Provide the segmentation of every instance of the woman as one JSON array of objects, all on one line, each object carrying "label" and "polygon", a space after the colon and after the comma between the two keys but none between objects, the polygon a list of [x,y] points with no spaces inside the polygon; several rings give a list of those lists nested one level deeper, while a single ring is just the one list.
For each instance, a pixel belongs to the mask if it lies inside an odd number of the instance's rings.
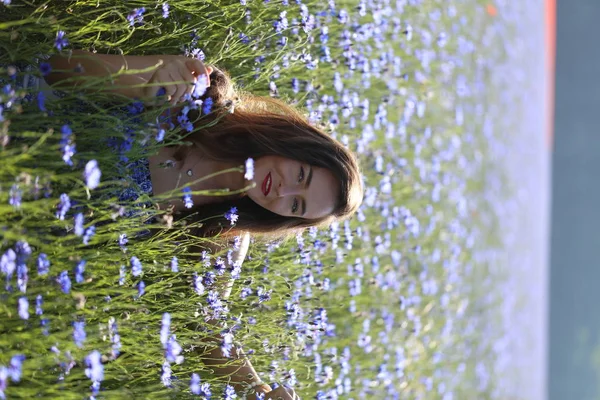
[{"label": "woman", "polygon": [[[235,194],[224,196],[194,195],[192,199],[194,206],[188,209],[182,200],[172,200],[160,206],[171,207],[177,218],[190,218],[204,223],[193,233],[199,236],[243,237],[242,244],[235,257],[238,264],[244,259],[251,234],[273,238],[289,236],[307,227],[324,225],[351,216],[362,203],[363,191],[358,164],[354,155],[340,143],[309,123],[297,110],[279,100],[238,93],[227,73],[213,66],[205,66],[201,61],[180,56],[119,56],[95,54],[76,50],[68,57],[55,55],[48,60],[52,69],[45,79],[53,88],[64,87],[62,80],[82,74],[100,76],[118,72],[121,68],[146,71],[122,76],[107,91],[133,98],[143,99],[148,106],[155,106],[156,95],[162,90],[173,107],[190,96],[204,76],[208,77],[208,88],[199,98],[205,102],[212,98],[215,111],[200,118],[197,110],[183,117],[195,122],[193,131],[185,138],[192,146],[166,146],[148,158],[148,176],[153,196],[179,190],[188,185],[193,192],[227,188]],[[242,173],[234,172],[199,181],[199,178],[230,168],[238,167],[250,158],[254,159],[254,178],[250,179]],[[261,381],[246,359],[243,367],[236,372],[237,388],[241,388],[250,375],[254,383]],[[296,398],[294,392],[286,393],[283,388],[272,389],[267,385],[260,383],[257,392],[269,392],[269,398]],[[233,227],[223,219],[209,218],[224,214],[235,206],[239,217]],[[219,345],[209,356],[223,359]],[[237,367],[228,367],[219,372],[230,373]],[[224,292],[227,297],[231,287],[230,282]],[[181,116],[169,120],[173,125]],[[211,365],[218,368],[219,361]]]}]

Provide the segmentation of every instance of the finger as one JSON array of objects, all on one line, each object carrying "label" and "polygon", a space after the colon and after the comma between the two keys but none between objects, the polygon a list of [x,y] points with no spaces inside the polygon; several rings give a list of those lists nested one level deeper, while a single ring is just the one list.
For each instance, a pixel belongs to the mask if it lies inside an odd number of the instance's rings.
[{"label": "finger", "polygon": [[[188,89],[190,85],[185,83],[180,83],[175,86],[176,90],[171,99],[171,104],[174,105],[180,101],[182,97]],[[179,81],[183,81],[183,78],[180,78]]]},{"label": "finger", "polygon": [[[197,77],[201,75],[206,75],[207,79],[207,86],[210,86],[210,78],[209,76],[210,74],[207,69],[201,61],[196,59],[191,58],[188,60],[186,60],[186,65],[194,74]],[[211,71],[212,73],[212,68]]]},{"label": "finger", "polygon": [[180,95],[179,101],[183,101],[186,94],[190,94],[189,98],[191,99],[191,95],[194,89],[194,86],[197,81],[197,78],[186,68],[182,68],[181,67],[180,72],[185,82],[183,90],[185,90],[184,91],[181,97]]}]

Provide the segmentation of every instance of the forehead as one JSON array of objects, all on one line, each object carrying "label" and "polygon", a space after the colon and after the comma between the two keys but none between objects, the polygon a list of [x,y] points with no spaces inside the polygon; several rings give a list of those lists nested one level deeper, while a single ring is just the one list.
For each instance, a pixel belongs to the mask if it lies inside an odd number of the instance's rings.
[{"label": "forehead", "polygon": [[[307,168],[312,168],[312,179],[309,187],[307,190],[305,198],[306,204],[306,213],[303,218],[312,219],[321,218],[331,214],[333,211],[339,195],[339,182],[331,171],[325,168],[307,165]],[[305,170],[305,176],[308,176],[309,170]]]}]

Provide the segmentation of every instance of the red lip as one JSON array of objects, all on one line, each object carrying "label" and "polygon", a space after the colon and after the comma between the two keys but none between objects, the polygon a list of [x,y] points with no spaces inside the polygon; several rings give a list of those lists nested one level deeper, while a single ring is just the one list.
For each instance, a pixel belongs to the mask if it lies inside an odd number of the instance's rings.
[{"label": "red lip", "polygon": [[270,191],[272,182],[270,171],[265,178],[262,184],[262,191],[265,196],[267,196]]}]

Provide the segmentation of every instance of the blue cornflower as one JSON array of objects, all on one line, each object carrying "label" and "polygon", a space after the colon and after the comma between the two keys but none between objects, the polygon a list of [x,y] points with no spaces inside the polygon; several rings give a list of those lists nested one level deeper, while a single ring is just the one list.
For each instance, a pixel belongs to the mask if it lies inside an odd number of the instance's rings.
[{"label": "blue cornflower", "polygon": [[237,398],[237,395],[233,386],[227,384],[226,387],[224,394],[224,400],[232,400]]},{"label": "blue cornflower", "polygon": [[235,225],[239,217],[237,213],[237,207],[232,207],[229,211],[224,214],[225,218],[230,221],[231,225]]},{"label": "blue cornflower", "polygon": [[119,235],[119,237],[118,242],[120,247],[124,248],[125,244],[129,243],[128,242],[127,234],[125,233],[123,233]]},{"label": "blue cornflower", "polygon": [[45,96],[43,92],[41,91],[40,90],[37,94],[37,103],[38,107],[41,111],[45,112],[47,111],[45,107]]},{"label": "blue cornflower", "polygon": [[125,281],[126,274],[126,270],[124,265],[121,265],[119,273],[119,284],[120,286],[124,285]]},{"label": "blue cornflower", "polygon": [[85,233],[83,237],[83,242],[85,245],[89,244],[89,241],[91,238],[95,233],[96,229],[94,225],[92,225],[85,230]]},{"label": "blue cornflower", "polygon": [[252,180],[254,177],[254,161],[252,158],[248,158],[245,163],[245,173],[244,178],[247,180]]},{"label": "blue cornflower", "polygon": [[26,297],[20,297],[18,301],[18,312],[19,316],[23,319],[29,319],[29,303]]},{"label": "blue cornflower", "polygon": [[[197,79],[194,85],[192,92],[192,98],[197,99],[203,96],[206,92],[208,84],[208,78],[204,75],[200,75]],[[210,108],[212,105],[212,98],[208,97],[204,102],[205,107],[207,103],[210,99],[208,111],[204,111],[204,115],[210,113]]]},{"label": "blue cornflower", "polygon": [[130,261],[132,273],[134,277],[141,275],[142,271],[142,265],[140,261],[136,256],[132,256]]},{"label": "blue cornflower", "polygon": [[76,236],[82,236],[84,232],[84,217],[82,213],[79,213],[75,215],[74,222],[74,232]]},{"label": "blue cornflower", "polygon": [[85,322],[83,321],[74,321],[73,326],[73,338],[75,342],[76,345],[81,348],[83,347],[83,342],[85,341],[87,334],[86,336],[85,327]]},{"label": "blue cornflower", "polygon": [[72,163],[71,157],[75,154],[76,150],[75,144],[71,143],[72,129],[71,131],[70,127],[66,124],[61,127],[62,136],[60,141],[61,149],[63,153],[63,160],[68,166],[73,166],[73,161]]},{"label": "blue cornflower", "polygon": [[165,357],[167,361],[172,362],[179,364],[183,362],[184,358],[181,354],[182,348],[176,341],[176,335],[171,335],[168,340],[165,347]]},{"label": "blue cornflower", "polygon": [[210,267],[211,263],[210,260],[210,254],[205,250],[203,250],[201,254],[201,258],[203,263],[203,266],[207,268]]},{"label": "blue cornflower", "polygon": [[192,191],[190,187],[186,187],[182,190],[184,194],[183,197],[183,198],[185,205],[186,208],[192,208],[193,206],[193,202],[191,193]]},{"label": "blue cornflower", "polygon": [[38,257],[38,275],[44,275],[48,274],[49,270],[50,262],[47,257],[48,256],[44,253],[40,253]]},{"label": "blue cornflower", "polygon": [[222,302],[219,298],[218,296],[218,292],[215,290],[208,292],[207,301],[208,305],[214,310],[218,312],[222,311]]},{"label": "blue cornflower", "polygon": [[43,303],[43,299],[42,295],[37,295],[36,298],[36,315],[43,315],[43,311],[42,307]]},{"label": "blue cornflower", "polygon": [[155,138],[157,142],[162,142],[164,139],[166,133],[165,129],[161,128],[159,128],[157,134]]},{"label": "blue cornflower", "polygon": [[225,357],[229,357],[231,356],[230,352],[233,347],[233,334],[230,332],[224,332],[226,333],[222,333],[223,340],[221,344],[221,349]]},{"label": "blue cornflower", "polygon": [[162,4],[162,8],[163,12],[162,17],[164,18],[168,18],[169,16],[169,6],[166,2]]},{"label": "blue cornflower", "polygon": [[240,293],[240,297],[241,299],[245,299],[254,292],[252,290],[250,287],[243,287]]},{"label": "blue cornflower", "polygon": [[172,256],[174,257],[171,260],[170,267],[171,265],[171,271],[174,272],[179,272],[178,258],[176,256]]},{"label": "blue cornflower", "polygon": [[55,40],[55,46],[59,51],[63,49],[63,47],[67,46],[68,44],[68,40],[63,36],[65,36],[65,32],[61,30],[57,32],[57,36]]},{"label": "blue cornflower", "polygon": [[140,281],[138,285],[138,298],[145,294],[145,288],[146,286],[144,282],[142,281]]},{"label": "blue cornflower", "polygon": [[43,61],[41,62],[40,63],[39,68],[42,75],[42,76],[46,76],[52,71],[51,64],[47,63],[49,62]]},{"label": "blue cornflower", "polygon": [[86,186],[90,189],[94,189],[98,186],[100,182],[101,172],[98,166],[98,162],[95,160],[89,160],[85,167],[85,170],[83,176],[86,182]]},{"label": "blue cornflower", "polygon": [[104,378],[104,369],[103,365],[101,361],[101,354],[98,350],[94,350],[85,358],[85,362],[86,366],[85,372],[86,376],[94,382],[101,382]]},{"label": "blue cornflower", "polygon": [[210,114],[212,109],[213,103],[213,99],[210,97],[209,97],[204,100],[202,111],[204,115]]},{"label": "blue cornflower", "polygon": [[202,282],[202,278],[195,273],[194,276],[194,288],[195,292],[199,295],[203,295],[205,291],[205,288]]},{"label": "blue cornflower", "polygon": [[161,323],[160,340],[163,347],[166,347],[167,342],[169,337],[170,331],[171,317],[169,313],[164,313],[162,319]]},{"label": "blue cornflower", "polygon": [[18,184],[13,184],[10,190],[9,191],[9,204],[18,209],[19,208],[21,207],[22,197],[22,192],[19,188]]},{"label": "blue cornflower", "polygon": [[162,368],[161,380],[164,386],[169,387],[171,386],[171,378],[172,372],[170,367],[170,363],[168,361],[164,361]]},{"label": "blue cornflower", "polygon": [[202,279],[202,283],[206,286],[211,286],[215,283],[216,277],[215,273],[211,272],[213,271],[209,271],[205,273]]},{"label": "blue cornflower", "polygon": [[200,385],[200,377],[197,373],[193,373],[191,377],[190,384],[190,390],[193,394],[198,395],[200,395],[201,390]]},{"label": "blue cornflower", "polygon": [[9,281],[16,268],[16,260],[17,256],[13,249],[9,248],[2,256],[0,259],[0,271],[5,275]]},{"label": "blue cornflower", "polygon": [[82,260],[76,265],[75,270],[75,279],[77,283],[80,283],[84,281],[83,272],[84,274],[86,262],[85,260]]},{"label": "blue cornflower", "polygon": [[224,260],[220,257],[217,257],[215,261],[214,269],[216,270],[217,275],[223,275],[224,271],[225,273],[226,268]]},{"label": "blue cornflower", "polygon": [[70,293],[71,285],[71,281],[68,275],[68,271],[62,271],[57,279],[57,281],[61,287],[62,292],[66,294]]},{"label": "blue cornflower", "polygon": [[[22,364],[26,357],[21,354],[17,354],[11,358],[8,369],[8,375],[13,382],[19,382],[22,374]],[[1,390],[4,388],[0,388],[0,392]]]},{"label": "blue cornflower", "polygon": [[261,303],[270,300],[271,298],[272,289],[267,291],[265,288],[259,286],[257,294],[259,298],[259,303]]},{"label": "blue cornflower", "polygon": [[40,320],[40,324],[42,328],[42,334],[46,336],[50,335],[49,334],[49,329],[48,331],[49,325],[49,319],[45,318],[43,318]]},{"label": "blue cornflower", "polygon": [[134,9],[132,13],[127,16],[127,20],[130,22],[130,26],[132,26],[137,22],[142,23],[143,21],[143,16],[142,14],[146,11],[145,7],[140,7],[142,8],[138,8]]},{"label": "blue cornflower", "polygon": [[17,266],[17,287],[18,285],[20,291],[22,292],[26,292],[27,285],[28,279],[28,268],[26,264],[22,263],[18,263]]},{"label": "blue cornflower", "polygon": [[111,353],[112,359],[116,359],[116,357],[120,354],[120,350],[122,346],[120,339],[120,336],[118,332],[117,325],[116,321],[114,317],[109,317],[109,325],[111,341],[113,345],[111,349]]},{"label": "blue cornflower", "polygon": [[249,44],[250,42],[250,38],[246,35],[243,33],[239,33],[239,35],[238,35],[241,40],[242,43],[245,44]]},{"label": "blue cornflower", "polygon": [[234,263],[231,271],[231,275],[233,279],[238,279],[240,278],[241,270],[241,263]]}]

